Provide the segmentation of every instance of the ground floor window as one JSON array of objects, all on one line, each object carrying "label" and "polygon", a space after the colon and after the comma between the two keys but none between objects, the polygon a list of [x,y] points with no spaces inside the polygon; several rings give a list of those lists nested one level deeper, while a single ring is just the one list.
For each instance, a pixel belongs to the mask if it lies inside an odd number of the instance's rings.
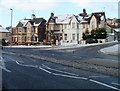
[{"label": "ground floor window", "polygon": [[72,34],[72,40],[75,40],[75,34]]},{"label": "ground floor window", "polygon": [[77,34],[77,41],[79,41],[79,34]]},{"label": "ground floor window", "polygon": [[67,34],[65,34],[64,37],[65,40],[67,40]]}]

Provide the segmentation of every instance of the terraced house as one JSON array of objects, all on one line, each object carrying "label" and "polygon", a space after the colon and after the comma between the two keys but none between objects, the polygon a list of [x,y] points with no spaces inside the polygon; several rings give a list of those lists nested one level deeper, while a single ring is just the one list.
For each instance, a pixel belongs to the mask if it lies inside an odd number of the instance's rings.
[{"label": "terraced house", "polygon": [[46,30],[45,26],[46,20],[42,18],[36,18],[36,17],[33,13],[32,15],[32,19],[24,19],[18,22],[16,26],[16,28],[15,26],[12,30],[12,41],[17,44],[32,44],[40,42],[44,42],[43,41],[45,38],[45,28]]},{"label": "terraced house", "polygon": [[88,15],[85,9],[83,9],[83,13],[81,13],[77,15],[72,14],[60,15],[55,16],[54,13],[51,13],[51,15],[48,21],[47,20],[46,29],[46,40],[47,42],[56,43],[56,41],[58,41],[62,44],[76,44],[83,43],[83,33],[86,33],[91,34],[91,31],[94,30],[98,29],[99,28],[106,28],[106,21],[105,12],[96,12],[89,14]]}]

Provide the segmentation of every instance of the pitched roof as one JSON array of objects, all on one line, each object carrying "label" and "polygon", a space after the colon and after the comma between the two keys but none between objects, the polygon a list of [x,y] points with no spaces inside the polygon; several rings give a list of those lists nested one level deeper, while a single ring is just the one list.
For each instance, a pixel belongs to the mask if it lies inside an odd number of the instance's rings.
[{"label": "pitched roof", "polygon": [[[59,24],[66,24],[70,23],[70,22],[73,16],[74,17],[75,17],[79,23],[89,23],[91,18],[93,17],[91,16],[95,16],[98,22],[102,21],[100,20],[105,20],[106,21],[105,13],[103,12],[94,12],[96,13],[87,14],[86,12],[86,15],[83,15],[82,13],[78,15],[70,14],[59,15],[55,16],[51,16],[48,21],[47,23],[49,23],[51,19],[52,19],[54,23]],[[84,17],[83,18],[83,16],[84,16]]]},{"label": "pitched roof", "polygon": [[99,23],[101,20],[105,20],[106,21],[105,13],[103,12],[94,12],[96,13],[92,13],[91,17],[92,19],[92,16],[95,16]]},{"label": "pitched roof", "polygon": [[60,15],[56,16],[57,18],[56,19],[56,23],[65,23],[63,24],[69,23],[71,19],[73,16],[73,14],[63,14],[65,15]]},{"label": "pitched roof", "polygon": [[43,21],[45,24],[46,20],[42,18],[35,18],[30,21],[33,26],[39,26]]},{"label": "pitched roof", "polygon": [[30,24],[34,26],[39,26],[43,21],[45,24],[46,20],[42,18],[36,18],[32,19],[21,19],[23,20],[19,21],[19,24],[18,22],[16,27],[25,27],[28,22],[32,23]]},{"label": "pitched roof", "polygon": [[9,33],[10,31],[4,28],[0,25],[0,32],[2,32]]}]

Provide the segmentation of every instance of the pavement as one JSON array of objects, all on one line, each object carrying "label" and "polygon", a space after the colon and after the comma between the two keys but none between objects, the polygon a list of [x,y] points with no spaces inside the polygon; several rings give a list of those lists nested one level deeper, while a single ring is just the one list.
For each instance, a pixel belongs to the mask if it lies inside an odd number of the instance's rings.
[{"label": "pavement", "polygon": [[100,50],[100,52],[111,55],[120,56],[120,50],[119,52],[120,44],[116,44],[116,45],[109,47],[104,48]]}]

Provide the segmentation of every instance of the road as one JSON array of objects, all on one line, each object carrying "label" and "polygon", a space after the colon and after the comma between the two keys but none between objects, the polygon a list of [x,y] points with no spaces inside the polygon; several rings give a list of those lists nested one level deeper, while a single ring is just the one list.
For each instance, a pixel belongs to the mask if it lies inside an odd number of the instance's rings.
[{"label": "road", "polygon": [[[2,72],[2,83],[3,87],[9,90],[10,89],[55,89],[82,89],[105,89],[118,90],[120,85],[119,82],[119,78],[107,75],[104,75],[102,74],[89,71],[86,71],[65,66],[58,64],[57,64],[43,60],[38,59],[36,58],[32,58],[27,56],[15,55],[3,53],[2,57],[3,59],[4,64],[2,67],[3,71]],[[46,57],[59,59],[67,61],[72,60],[84,60],[94,58],[98,58],[111,59],[111,57],[115,60],[119,57],[106,55],[98,52],[99,49],[104,47],[113,45],[115,44],[110,44],[106,45],[102,45],[91,47],[87,47],[69,50],[53,50],[33,49],[26,49],[6,48],[2,51],[8,52],[12,52],[16,53],[37,55]]]}]

